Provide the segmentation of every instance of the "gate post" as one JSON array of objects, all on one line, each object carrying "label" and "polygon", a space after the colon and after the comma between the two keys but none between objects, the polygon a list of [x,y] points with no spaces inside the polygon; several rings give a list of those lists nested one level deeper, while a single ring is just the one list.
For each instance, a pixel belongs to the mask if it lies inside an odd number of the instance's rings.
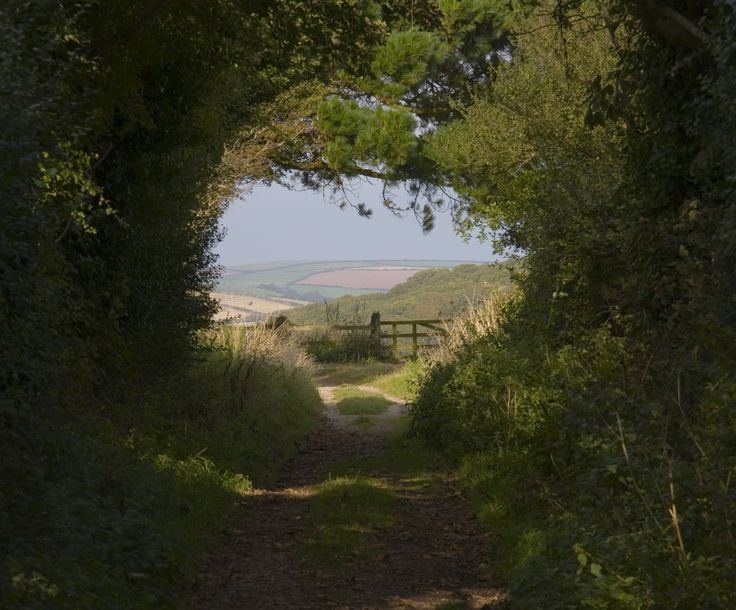
[{"label": "gate post", "polygon": [[370,323],[371,330],[370,331],[371,335],[380,340],[381,333],[381,329],[380,312],[373,312],[371,316]]},{"label": "gate post", "polygon": [[369,327],[370,337],[374,347],[376,356],[380,357],[382,353],[382,344],[381,327],[380,312],[373,312],[371,316]]}]

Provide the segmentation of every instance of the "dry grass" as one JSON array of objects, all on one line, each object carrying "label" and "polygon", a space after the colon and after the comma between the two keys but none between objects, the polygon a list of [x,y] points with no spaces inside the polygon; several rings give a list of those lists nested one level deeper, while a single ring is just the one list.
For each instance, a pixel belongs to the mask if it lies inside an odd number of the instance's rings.
[{"label": "dry grass", "polygon": [[251,326],[223,326],[211,331],[214,344],[228,355],[232,361],[244,360],[254,363],[266,362],[279,365],[289,372],[298,370],[311,374],[315,369],[314,361],[304,348],[285,327],[273,328],[263,325]]},{"label": "dry grass", "polygon": [[439,335],[437,347],[428,354],[427,359],[432,363],[447,362],[451,360],[458,349],[480,337],[485,336],[496,331],[502,319],[504,308],[511,298],[508,292],[494,292],[486,298],[472,306],[461,316],[447,326],[448,335]]}]

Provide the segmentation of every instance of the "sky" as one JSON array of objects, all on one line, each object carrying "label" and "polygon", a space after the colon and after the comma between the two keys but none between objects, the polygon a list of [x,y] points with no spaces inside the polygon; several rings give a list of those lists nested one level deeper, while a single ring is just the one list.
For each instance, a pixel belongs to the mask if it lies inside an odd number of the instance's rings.
[{"label": "sky", "polygon": [[491,245],[474,240],[467,244],[453,231],[449,214],[437,214],[434,231],[423,235],[420,224],[412,217],[398,218],[382,206],[379,186],[364,184],[359,198],[374,210],[371,218],[360,217],[354,209],[348,207],[342,210],[338,206],[330,204],[328,195],[311,191],[293,191],[274,185],[257,187],[244,197],[232,202],[221,220],[227,235],[216,249],[220,264],[227,266],[262,262],[296,260],[344,260],[423,259],[478,261],[494,261]]}]

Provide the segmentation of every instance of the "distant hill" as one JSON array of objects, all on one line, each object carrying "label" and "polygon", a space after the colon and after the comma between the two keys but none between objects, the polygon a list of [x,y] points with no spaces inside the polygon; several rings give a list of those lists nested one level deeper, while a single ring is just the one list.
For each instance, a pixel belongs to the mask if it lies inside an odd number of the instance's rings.
[{"label": "distant hill", "polygon": [[380,312],[383,319],[427,319],[455,317],[467,308],[468,304],[487,295],[492,291],[510,290],[510,263],[495,263],[490,264],[465,264],[450,268],[433,268],[418,272],[406,281],[395,286],[386,293],[377,293],[342,297],[326,303],[314,304],[292,309],[285,313],[293,324],[366,323],[374,311]]},{"label": "distant hill", "polygon": [[217,292],[237,296],[297,300],[317,302],[350,294],[384,293],[398,282],[422,269],[441,267],[453,267],[470,261],[424,260],[373,260],[355,261],[283,261],[226,267],[218,283]]}]

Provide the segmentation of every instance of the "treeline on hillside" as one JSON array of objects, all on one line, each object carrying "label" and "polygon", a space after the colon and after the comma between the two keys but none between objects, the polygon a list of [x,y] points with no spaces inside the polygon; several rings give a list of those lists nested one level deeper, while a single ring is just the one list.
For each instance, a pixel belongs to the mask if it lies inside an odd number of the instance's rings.
[{"label": "treeline on hillside", "polygon": [[450,269],[439,268],[420,271],[404,282],[395,286],[386,293],[355,296],[346,296],[319,304],[310,305],[289,310],[286,314],[289,321],[295,324],[306,324],[349,323],[364,324],[368,322],[373,312],[380,312],[383,319],[423,319],[454,318],[474,303],[487,297],[494,292],[510,290],[511,263],[498,263],[485,265],[464,264]]}]

